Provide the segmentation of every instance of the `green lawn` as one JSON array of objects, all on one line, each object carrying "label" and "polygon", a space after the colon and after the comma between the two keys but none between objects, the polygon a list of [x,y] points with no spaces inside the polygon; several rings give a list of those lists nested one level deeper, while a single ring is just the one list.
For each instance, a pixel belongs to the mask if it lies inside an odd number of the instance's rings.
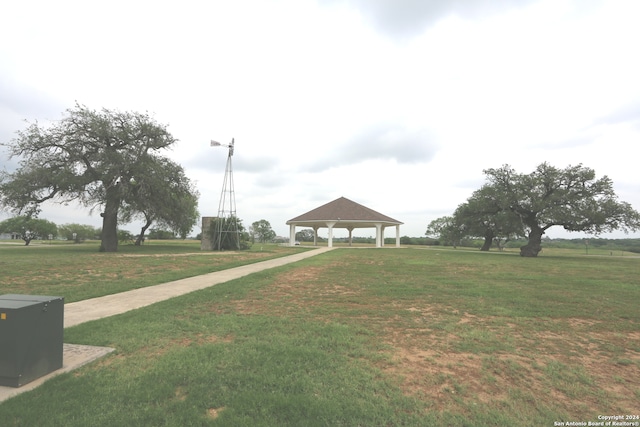
[{"label": "green lawn", "polygon": [[[598,415],[637,414],[640,410],[640,286],[638,282],[640,258],[588,256],[569,251],[548,252],[536,259],[523,258],[511,253],[486,253],[440,249],[384,249],[338,249],[294,264],[259,273],[128,313],[66,329],[65,342],[115,347],[115,353],[76,371],[53,378],[40,387],[0,404],[0,418],[2,426],[127,426],[131,425],[168,426],[423,426],[551,426],[560,421],[598,421]],[[107,254],[107,264],[120,259]]]},{"label": "green lawn", "polygon": [[29,246],[0,245],[0,268],[5,271],[0,287],[0,293],[32,294],[64,296],[66,303],[153,285],[239,266],[301,252],[304,248],[255,243],[250,251],[234,252],[200,251],[200,240],[148,241],[144,246],[120,245],[118,253],[98,253],[99,242],[88,242],[81,244],[69,244],[65,242],[43,243],[37,242]]}]

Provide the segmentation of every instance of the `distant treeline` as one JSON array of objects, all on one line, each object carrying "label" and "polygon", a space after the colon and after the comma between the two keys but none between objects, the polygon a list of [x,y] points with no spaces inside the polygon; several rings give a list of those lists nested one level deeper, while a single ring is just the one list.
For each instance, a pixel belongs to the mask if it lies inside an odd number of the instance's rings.
[{"label": "distant treeline", "polygon": [[[613,251],[624,251],[640,253],[640,239],[629,238],[625,239],[589,238],[563,239],[552,239],[543,239],[543,246],[549,248],[584,249],[586,250],[590,248]],[[399,241],[403,245],[417,245],[438,246],[442,243],[437,239],[425,237],[416,237],[402,236]],[[462,239],[460,247],[477,247],[478,249],[483,245],[483,240],[479,239]],[[518,248],[528,242],[524,239],[509,241],[503,244],[505,248]],[[353,243],[362,243],[375,244],[375,237],[353,237]],[[395,237],[391,238],[385,238],[385,245],[390,245],[395,244]],[[334,242],[348,242],[348,238],[334,238]],[[498,250],[495,246],[491,250]]]},{"label": "distant treeline", "polygon": [[[625,251],[637,253],[640,253],[640,239],[615,239],[593,238],[582,238],[580,239],[555,239],[543,240],[543,245],[547,247],[562,248],[575,248],[579,247],[585,249],[592,248],[613,251]],[[517,242],[509,242],[513,244],[513,247],[518,247]]]}]

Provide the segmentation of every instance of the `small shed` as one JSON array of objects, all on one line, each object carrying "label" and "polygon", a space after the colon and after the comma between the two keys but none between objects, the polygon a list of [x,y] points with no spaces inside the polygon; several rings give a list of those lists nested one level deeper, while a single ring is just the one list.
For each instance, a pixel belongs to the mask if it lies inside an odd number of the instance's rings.
[{"label": "small shed", "polygon": [[353,228],[376,228],[376,247],[384,247],[384,228],[394,226],[396,229],[396,247],[400,247],[400,227],[403,223],[343,197],[335,200],[289,220],[286,224],[290,226],[290,244],[295,245],[296,227],[305,227],[314,229],[314,246],[317,242],[317,233],[319,228],[328,228],[328,246],[333,247],[333,228],[346,228],[349,233],[349,244],[351,245]]}]

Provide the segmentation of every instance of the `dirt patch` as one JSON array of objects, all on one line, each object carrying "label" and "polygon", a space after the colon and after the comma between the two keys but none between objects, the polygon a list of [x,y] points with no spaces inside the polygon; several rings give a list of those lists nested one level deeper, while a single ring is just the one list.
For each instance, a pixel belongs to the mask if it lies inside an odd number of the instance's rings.
[{"label": "dirt patch", "polygon": [[500,397],[503,391],[493,386],[490,390],[483,382],[483,378],[479,374],[482,369],[482,360],[476,355],[465,353],[453,353],[443,354],[433,350],[426,350],[415,348],[397,348],[394,354],[392,365],[386,368],[387,371],[402,378],[401,387],[404,393],[422,397],[434,403],[439,408],[443,408],[459,396],[470,396],[481,402],[485,403]]},{"label": "dirt patch", "polygon": [[459,324],[466,324],[471,323],[478,322],[478,316],[473,315],[466,312],[462,315],[462,316],[458,323]]},{"label": "dirt patch", "polygon": [[198,334],[194,344],[201,345],[211,343],[230,343],[234,341],[234,336],[232,335],[221,337],[214,335],[208,335]]},{"label": "dirt patch", "polygon": [[594,320],[589,319],[573,318],[569,318],[571,319],[567,319],[568,324],[573,328],[575,329],[584,328],[590,328],[600,323]]},{"label": "dirt patch", "polygon": [[211,419],[215,419],[219,417],[220,414],[224,409],[225,411],[225,407],[221,407],[219,408],[209,408],[207,411],[207,416]]},{"label": "dirt patch", "polygon": [[[533,338],[521,336],[511,324],[506,322],[502,331],[494,324],[491,328],[501,336],[508,336],[515,342],[524,345],[509,353],[468,353],[448,350],[460,339],[455,333],[436,333],[428,328],[410,329],[389,325],[385,326],[385,340],[393,349],[392,362],[379,365],[383,370],[401,378],[401,387],[404,393],[430,400],[439,409],[449,408],[456,405],[456,400],[462,398],[483,403],[507,400],[509,391],[516,389],[539,396],[551,396],[551,401],[562,406],[570,413],[576,409],[576,401],[594,408],[601,406],[600,397],[615,403],[620,412],[631,413],[637,409],[637,392],[640,388],[640,354],[629,347],[637,348],[640,343],[637,331],[618,335],[617,339],[581,330],[594,322],[573,320],[568,323],[576,327],[564,333],[547,331],[536,333]],[[456,324],[486,327],[487,319],[464,313]],[[408,307],[409,311],[416,313],[435,312],[439,310]],[[620,345],[612,354],[609,347],[618,340]],[[595,394],[580,393],[588,389],[598,389]],[[625,342],[634,344],[626,348],[621,345]],[[550,367],[558,367],[558,372],[553,372]]]},{"label": "dirt patch", "polygon": [[[430,408],[438,410],[454,410],[461,407],[461,401],[483,404],[514,404],[514,393],[536,405],[561,406],[567,413],[576,415],[586,407],[614,407],[622,413],[631,413],[637,409],[637,393],[640,388],[640,354],[634,350],[640,348],[640,332],[635,331],[615,334],[604,332],[602,322],[575,318],[554,320],[536,319],[533,325],[526,324],[524,320],[459,312],[451,307],[422,300],[393,300],[366,294],[366,284],[358,279],[335,275],[341,264],[328,265],[292,269],[277,276],[271,285],[236,303],[234,307],[241,314],[262,314],[312,318],[321,321],[340,321],[341,316],[349,316],[347,322],[359,322],[373,332],[377,345],[384,344],[384,356],[372,363],[398,380],[399,386],[404,393],[425,400]],[[461,350],[464,340],[473,342],[469,351]]]},{"label": "dirt patch", "polygon": [[322,280],[323,274],[333,269],[336,265],[324,265],[320,267],[307,267],[290,270],[277,276],[274,280],[273,285],[264,288],[242,301],[237,301],[235,307],[238,312],[244,314],[256,314],[287,315],[295,312],[299,312],[301,307],[312,307],[323,303],[327,297],[338,296],[355,296],[359,293],[355,289],[334,283],[328,284]]},{"label": "dirt patch", "polygon": [[180,386],[178,387],[177,387],[174,393],[175,400],[182,401],[186,400],[188,394],[185,388],[181,386]]}]

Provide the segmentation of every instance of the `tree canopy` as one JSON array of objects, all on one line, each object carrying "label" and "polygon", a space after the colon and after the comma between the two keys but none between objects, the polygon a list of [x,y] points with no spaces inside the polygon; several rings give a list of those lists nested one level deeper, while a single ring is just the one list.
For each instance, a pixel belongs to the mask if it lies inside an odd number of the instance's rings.
[{"label": "tree canopy", "polygon": [[527,237],[527,244],[521,247],[521,257],[536,257],[541,250],[542,237],[548,229],[554,226],[562,226],[565,230],[587,232],[595,234],[620,229],[626,232],[640,229],[640,214],[627,203],[618,201],[612,182],[607,176],[597,179],[594,170],[580,165],[560,169],[543,162],[530,174],[518,173],[508,165],[495,169],[486,169],[487,182],[464,203],[458,206],[453,215],[439,218],[429,224],[426,235],[439,237],[446,244],[457,245],[464,237],[479,237],[485,240],[482,250],[488,250],[492,241],[499,242],[521,237]]},{"label": "tree canopy", "polygon": [[17,216],[0,222],[0,233],[16,233],[20,235],[21,239],[25,241],[25,246],[28,246],[33,239],[46,239],[50,235],[54,238],[57,234],[57,228],[56,224],[44,219],[34,218],[27,216]]},{"label": "tree canopy", "polygon": [[436,238],[440,240],[442,244],[449,245],[457,247],[464,236],[463,227],[455,216],[444,216],[431,221],[426,232],[426,236]]},{"label": "tree canopy", "polygon": [[467,201],[459,206],[454,213],[455,222],[459,225],[460,233],[466,237],[476,237],[485,239],[481,250],[488,251],[494,242],[499,248],[505,242],[525,235],[524,228],[520,219],[514,212],[502,208],[500,204],[500,194],[494,186],[484,185],[483,187],[475,191]]},{"label": "tree canopy", "polygon": [[128,189],[128,203],[124,204],[122,216],[127,222],[133,218],[143,219],[143,225],[135,243],[139,246],[144,239],[146,230],[154,223],[159,227],[168,229],[184,239],[198,220],[199,214],[197,209],[198,193],[184,173],[183,168],[167,159],[154,156],[148,156],[144,175],[131,180]]},{"label": "tree canopy", "polygon": [[276,236],[276,234],[273,230],[268,220],[262,219],[253,223],[250,228],[250,232],[252,239],[256,239],[261,243],[269,242],[273,240]]},{"label": "tree canopy", "polygon": [[530,174],[518,173],[508,165],[495,169],[485,170],[489,185],[494,189],[497,196],[497,203],[503,212],[512,212],[517,215],[528,232],[528,243],[521,247],[521,256],[536,257],[541,249],[541,239],[546,230],[554,226],[561,226],[568,231],[579,231],[597,234],[618,229],[626,231],[640,229],[640,214],[627,203],[618,201],[612,182],[606,175],[596,180],[595,170],[580,165],[559,169],[546,163],[542,163]]},{"label": "tree canopy", "polygon": [[308,229],[303,229],[295,234],[295,237],[296,241],[312,242],[314,241],[315,233],[313,229],[312,229],[306,228]]},{"label": "tree canopy", "polygon": [[89,239],[94,239],[99,238],[101,232],[100,228],[96,228],[92,226],[88,225],[78,224],[64,224],[58,227],[58,232],[60,236],[62,236],[68,240],[71,240],[77,243]]},{"label": "tree canopy", "polygon": [[20,158],[19,168],[13,173],[4,172],[0,177],[0,204],[27,216],[37,215],[43,202],[49,200],[62,203],[76,201],[93,210],[98,208],[103,219],[100,251],[117,252],[118,239],[117,230],[118,222],[126,222],[139,215],[181,231],[192,228],[197,218],[196,204],[197,196],[181,167],[160,155],[161,150],[170,148],[176,141],[163,124],[159,124],[147,114],[106,110],[95,111],[79,104],[67,111],[64,118],[47,127],[42,126],[37,122],[30,125],[8,144],[10,156]]},{"label": "tree canopy", "polygon": [[229,217],[217,217],[211,218],[209,228],[210,237],[214,250],[242,250],[249,249],[251,245],[250,237],[248,231],[246,233],[242,220],[234,216]]}]

